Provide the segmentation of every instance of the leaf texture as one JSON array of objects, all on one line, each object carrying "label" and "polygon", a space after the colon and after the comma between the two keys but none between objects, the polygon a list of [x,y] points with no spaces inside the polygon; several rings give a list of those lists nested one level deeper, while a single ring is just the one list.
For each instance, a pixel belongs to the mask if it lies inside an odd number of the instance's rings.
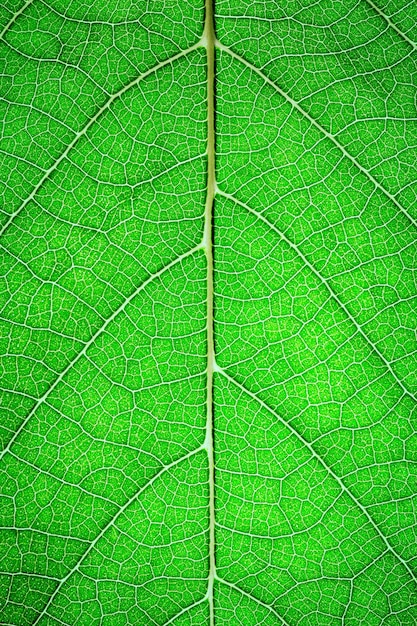
[{"label": "leaf texture", "polygon": [[285,3],[267,0],[170,1],[3,0],[0,15],[2,69],[1,197],[0,218],[1,276],[0,299],[1,387],[0,623],[9,626],[411,626],[417,622],[417,437],[416,433],[417,365],[417,14],[416,5],[402,0],[295,0]]}]

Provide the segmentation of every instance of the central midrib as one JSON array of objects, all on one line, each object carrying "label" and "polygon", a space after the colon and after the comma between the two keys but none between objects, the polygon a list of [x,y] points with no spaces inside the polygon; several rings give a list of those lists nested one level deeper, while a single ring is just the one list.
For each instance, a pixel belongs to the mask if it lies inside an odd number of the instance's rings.
[{"label": "central midrib", "polygon": [[213,10],[214,0],[206,0],[205,9],[205,21],[203,37],[207,53],[207,190],[205,210],[204,240],[207,268],[207,360],[206,437],[205,444],[207,449],[209,470],[209,571],[207,595],[210,615],[210,626],[214,626],[213,588],[215,572],[215,518],[214,485],[213,400],[214,341],[213,330],[213,247],[212,234],[213,208],[215,189],[215,126],[214,113],[215,41]]},{"label": "central midrib", "polygon": [[[207,416],[205,445],[208,454],[209,472],[209,570],[207,596],[210,614],[209,625],[215,626],[214,612],[213,589],[215,577],[220,583],[228,585],[266,607],[276,615],[282,624],[286,624],[281,616],[277,614],[272,606],[265,604],[256,597],[249,594],[237,586],[216,575],[215,546],[215,479],[214,446],[213,371],[225,372],[216,365],[214,345],[214,312],[213,212],[216,190],[222,195],[228,195],[218,190],[215,175],[215,49],[224,50],[259,74],[301,113],[306,118],[306,113],[289,95],[283,92],[266,76],[216,39],[214,23],[214,0],[205,0],[205,16],[204,29],[201,43],[206,48],[207,58],[207,186],[203,243],[207,262]],[[400,561],[415,581],[415,576],[408,564],[396,551],[383,535],[365,508],[360,505],[350,491],[314,450],[314,455],[331,474],[365,514],[367,518],[387,545],[388,548]],[[232,378],[229,378],[272,413],[274,411],[258,397]],[[356,162],[342,145],[336,144],[346,157],[370,178],[369,173]],[[314,120],[309,117],[309,119],[317,128],[334,142],[334,138]],[[394,201],[393,197],[371,177],[372,182]],[[297,437],[310,449],[309,445],[296,433]],[[400,210],[405,211],[395,201]],[[291,244],[296,250],[300,254],[295,245]],[[352,319],[349,312],[348,317]],[[320,280],[324,279],[319,275]],[[408,395],[408,390],[404,389]]]}]

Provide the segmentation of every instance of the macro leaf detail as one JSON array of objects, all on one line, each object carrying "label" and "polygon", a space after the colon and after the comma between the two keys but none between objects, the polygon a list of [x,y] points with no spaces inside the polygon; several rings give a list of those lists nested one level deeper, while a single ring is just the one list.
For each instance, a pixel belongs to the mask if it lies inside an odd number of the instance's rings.
[{"label": "macro leaf detail", "polygon": [[290,0],[145,1],[3,0],[0,12],[2,71],[1,195],[0,218],[1,274],[0,624],[13,626],[413,626],[417,621],[417,432],[417,278],[417,8],[400,0]]}]

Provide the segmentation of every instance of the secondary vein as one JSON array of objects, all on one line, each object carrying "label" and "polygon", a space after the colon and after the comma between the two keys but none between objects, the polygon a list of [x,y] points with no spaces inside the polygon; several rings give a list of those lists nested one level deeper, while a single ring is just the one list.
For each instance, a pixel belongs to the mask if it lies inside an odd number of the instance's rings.
[{"label": "secondary vein", "polygon": [[134,86],[158,70],[165,66],[173,63],[174,61],[187,55],[201,46],[200,41],[187,49],[181,51],[177,54],[161,62],[144,72],[111,96],[103,105],[80,131],[76,134],[71,142],[45,173],[27,197],[17,209],[13,212],[0,230],[0,238],[10,225],[26,206],[37,194],[39,190],[61,163],[68,155],[71,150],[101,116],[106,111],[110,108],[113,102]]},{"label": "secondary vein", "polygon": [[394,194],[390,192],[364,167],[359,162],[338,140],[335,135],[332,134],[325,128],[313,117],[295,100],[285,91],[262,71],[246,59],[235,52],[229,47],[222,44],[216,40],[216,47],[241,63],[254,73],[261,77],[263,81],[275,90],[279,94],[313,126],[322,134],[330,140],[350,162],[372,182],[374,186],[388,198],[409,221],[417,228],[417,221],[400,203]]}]

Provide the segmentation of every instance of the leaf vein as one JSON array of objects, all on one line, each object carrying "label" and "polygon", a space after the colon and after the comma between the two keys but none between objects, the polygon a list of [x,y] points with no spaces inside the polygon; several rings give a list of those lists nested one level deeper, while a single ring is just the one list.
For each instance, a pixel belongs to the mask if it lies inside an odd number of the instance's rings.
[{"label": "leaf vein", "polygon": [[343,155],[353,163],[359,171],[360,171],[394,204],[405,217],[417,228],[417,221],[409,214],[392,193],[385,189],[383,185],[364,167],[360,164],[354,156],[350,154],[342,144],[328,131],[322,126],[307,112],[286,92],[258,68],[228,47],[217,41],[216,47],[244,65],[259,76],[271,87],[278,93],[295,109],[305,118],[318,130],[324,135],[341,151]]},{"label": "leaf vein", "polygon": [[307,258],[291,240],[271,222],[260,213],[232,195],[218,189],[216,193],[240,205],[262,221],[293,249],[304,263],[314,274],[326,288],[331,296],[354,326],[359,333],[382,362],[404,393],[417,403],[417,398],[404,384],[392,368],[391,364],[377,347],[370,339],[342,301],[332,288],[328,280],[321,275]]},{"label": "leaf vein", "polygon": [[146,78],[160,69],[187,55],[202,45],[198,42],[192,46],[171,57],[168,59],[159,63],[137,77],[109,98],[106,102],[95,114],[81,130],[77,133],[72,141],[56,160],[52,166],[48,169],[29,195],[20,206],[20,207],[13,212],[0,231],[0,238],[15,218],[36,195],[45,182],[67,156],[72,149],[87,132],[105,111],[109,109],[113,102],[134,86]]},{"label": "leaf vein", "polygon": [[238,388],[260,404],[265,409],[287,427],[303,446],[307,448],[311,454],[322,466],[339,485],[342,490],[347,494],[355,505],[359,508],[385,545],[390,552],[397,558],[407,571],[412,580],[417,583],[417,578],[410,566],[401,556],[390,543],[370,514],[367,509],[356,497],[344,483],[343,481],[321,457],[316,451],[314,447],[288,422],[283,418],[255,393],[248,389],[224,369],[217,366],[216,370]]},{"label": "leaf vein", "polygon": [[82,349],[57,377],[50,387],[46,391],[38,400],[18,429],[0,454],[0,461],[6,453],[11,447],[19,435],[24,429],[30,419],[37,409],[63,379],[70,370],[86,352],[89,348],[104,331],[107,327],[126,307],[133,299],[155,279],[159,277],[178,263],[194,253],[202,247],[198,245],[178,257],[149,277],[135,290],[131,293],[115,311],[106,319],[104,323],[92,336],[87,343],[85,343]]}]

